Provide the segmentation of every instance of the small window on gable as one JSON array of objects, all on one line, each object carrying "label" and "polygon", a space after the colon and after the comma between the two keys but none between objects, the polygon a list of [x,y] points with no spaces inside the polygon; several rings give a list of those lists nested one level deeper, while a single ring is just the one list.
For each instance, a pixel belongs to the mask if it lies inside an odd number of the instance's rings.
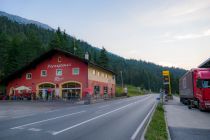
[{"label": "small window on gable", "polygon": [[41,75],[42,77],[46,77],[47,75],[47,71],[45,70],[41,70]]},{"label": "small window on gable", "polygon": [[79,68],[73,68],[73,72],[72,70],[73,74],[74,75],[79,75]]},{"label": "small window on gable", "polygon": [[32,79],[32,74],[31,73],[27,73],[26,75],[26,79]]},{"label": "small window on gable", "polygon": [[56,76],[62,76],[62,69],[57,69],[56,72]]},{"label": "small window on gable", "polygon": [[58,62],[61,62],[61,57],[59,55],[58,60]]}]

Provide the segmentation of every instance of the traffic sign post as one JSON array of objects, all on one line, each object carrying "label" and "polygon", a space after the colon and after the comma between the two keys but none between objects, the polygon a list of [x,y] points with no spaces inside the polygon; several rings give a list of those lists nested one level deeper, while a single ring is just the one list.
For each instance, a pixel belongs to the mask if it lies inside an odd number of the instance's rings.
[{"label": "traffic sign post", "polygon": [[162,71],[163,78],[163,82],[165,93],[170,99],[172,99],[171,88],[170,76],[170,72],[167,70],[163,70],[165,71]]}]

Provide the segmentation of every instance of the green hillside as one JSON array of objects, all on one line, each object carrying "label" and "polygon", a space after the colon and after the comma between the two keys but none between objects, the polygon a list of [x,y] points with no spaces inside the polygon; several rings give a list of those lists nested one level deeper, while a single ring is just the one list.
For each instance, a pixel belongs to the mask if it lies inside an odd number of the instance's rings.
[{"label": "green hillside", "polygon": [[[1,16],[0,19],[0,69],[0,77],[1,79],[26,64],[30,62],[30,61],[51,48],[57,47],[66,50],[79,56],[83,58],[85,52],[90,52],[90,61],[105,66],[117,73],[117,77],[116,78],[119,85],[121,81],[120,72],[122,70],[124,83],[126,84],[153,90],[154,91],[158,91],[162,85],[161,71],[167,69],[172,73],[172,88],[173,92],[178,92],[178,78],[185,73],[185,70],[177,68],[172,68],[164,67],[148,62],[140,60],[128,59],[113,54],[92,46],[86,42],[75,38],[67,34],[59,29],[55,31],[42,28],[38,27],[33,24],[28,24],[26,25],[17,23],[10,20],[5,17]],[[108,59],[105,58],[107,55]]]}]

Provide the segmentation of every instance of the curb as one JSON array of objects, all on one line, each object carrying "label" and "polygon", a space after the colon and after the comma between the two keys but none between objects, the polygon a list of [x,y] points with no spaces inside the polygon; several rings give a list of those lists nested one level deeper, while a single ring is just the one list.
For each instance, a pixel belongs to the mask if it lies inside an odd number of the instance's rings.
[{"label": "curb", "polygon": [[168,140],[171,140],[171,136],[169,130],[167,118],[166,116],[165,105],[164,106],[164,114],[165,118],[164,116],[166,124],[166,129],[168,136]]},{"label": "curb", "polygon": [[[142,122],[144,122],[140,124],[133,135],[132,136],[130,140],[142,140],[142,136],[144,138],[145,133],[145,129],[146,129],[148,125],[150,120],[151,120],[151,116],[153,115],[155,110],[157,106],[157,102],[155,102],[152,108]],[[140,133],[141,132],[143,133]]]}]

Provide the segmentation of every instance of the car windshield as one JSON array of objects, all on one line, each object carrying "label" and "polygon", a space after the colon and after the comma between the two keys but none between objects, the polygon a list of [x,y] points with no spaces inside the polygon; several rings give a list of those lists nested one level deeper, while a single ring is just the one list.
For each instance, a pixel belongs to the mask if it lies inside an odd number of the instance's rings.
[{"label": "car windshield", "polygon": [[203,80],[202,84],[203,88],[210,88],[210,79],[205,79],[207,80]]}]

